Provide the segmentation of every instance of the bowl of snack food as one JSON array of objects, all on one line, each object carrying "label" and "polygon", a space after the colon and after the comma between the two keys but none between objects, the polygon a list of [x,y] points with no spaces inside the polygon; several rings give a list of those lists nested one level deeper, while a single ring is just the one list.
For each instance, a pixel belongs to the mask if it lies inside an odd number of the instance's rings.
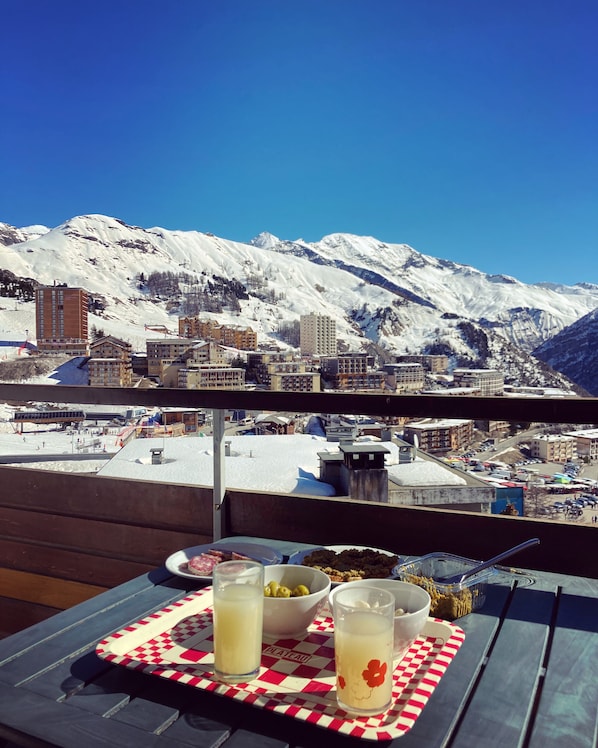
[{"label": "bowl of snack food", "polygon": [[335,587],[329,594],[329,607],[333,608],[335,595],[348,584],[356,588],[364,586],[382,588],[392,593],[395,598],[393,657],[396,661],[402,659],[421,633],[429,615],[431,600],[430,595],[423,587],[395,579],[368,579],[359,581],[343,583]]},{"label": "bowl of snack food", "polygon": [[299,551],[291,556],[288,563],[310,566],[321,570],[328,574],[333,585],[349,581],[357,581],[368,578],[391,578],[393,568],[399,561],[399,557],[388,551],[360,546],[350,546],[334,545],[336,546],[318,547]]},{"label": "bowl of snack food", "polygon": [[402,580],[423,587],[430,595],[431,601],[430,614],[439,618],[452,621],[481,608],[485,601],[487,583],[497,572],[494,567],[487,568],[458,583],[446,584],[442,580],[468,571],[479,564],[479,561],[447,553],[431,553],[408,562],[397,565],[393,571],[394,575]]},{"label": "bowl of snack food", "polygon": [[263,632],[265,636],[278,638],[304,635],[315,618],[326,603],[331,585],[330,579],[324,572],[307,566],[279,564],[264,567],[264,595]]}]

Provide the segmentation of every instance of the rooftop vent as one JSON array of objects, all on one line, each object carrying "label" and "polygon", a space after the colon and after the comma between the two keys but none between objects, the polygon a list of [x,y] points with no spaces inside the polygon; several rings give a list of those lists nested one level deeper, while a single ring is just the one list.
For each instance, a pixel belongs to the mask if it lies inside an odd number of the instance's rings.
[{"label": "rooftop vent", "polygon": [[153,448],[150,450],[151,454],[151,464],[163,464],[163,448]]}]

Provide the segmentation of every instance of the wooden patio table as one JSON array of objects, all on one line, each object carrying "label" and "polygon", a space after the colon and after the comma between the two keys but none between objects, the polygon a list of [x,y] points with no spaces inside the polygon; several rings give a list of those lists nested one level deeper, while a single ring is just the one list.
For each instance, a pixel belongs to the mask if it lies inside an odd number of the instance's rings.
[{"label": "wooden patio table", "polygon": [[[533,585],[526,575],[489,584],[484,608],[457,620],[467,637],[410,732],[390,742],[364,741],[230,699],[106,662],[95,654],[96,644],[110,633],[136,621],[195,590],[202,584],[170,574],[163,566],[0,641],[0,746],[62,746],[69,748],[120,746],[146,748],[179,746],[247,748],[388,746],[399,748],[431,748],[435,746],[490,748],[596,748],[598,732],[598,580],[532,571]],[[306,545],[261,539],[234,538],[271,545],[287,556]]]}]

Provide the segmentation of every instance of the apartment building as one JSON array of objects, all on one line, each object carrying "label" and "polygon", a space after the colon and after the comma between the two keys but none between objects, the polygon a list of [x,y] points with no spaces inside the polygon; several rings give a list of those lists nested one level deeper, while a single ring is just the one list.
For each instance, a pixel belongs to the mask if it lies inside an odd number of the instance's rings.
[{"label": "apartment building", "polygon": [[169,407],[161,409],[161,421],[163,426],[167,428],[176,424],[182,424],[182,430],[185,435],[198,433],[199,429],[199,425],[204,422],[205,414],[197,409],[193,409]]},{"label": "apartment building", "polygon": [[443,453],[460,450],[470,445],[473,437],[473,421],[468,419],[421,419],[423,420],[408,423],[404,427],[403,436],[404,440],[416,446],[421,450],[432,453]]},{"label": "apartment building", "polygon": [[255,378],[257,383],[274,391],[287,391],[320,392],[320,373],[312,370],[306,362],[298,359],[291,352],[279,352],[261,351],[247,354],[247,362],[249,370]]},{"label": "apartment building", "polygon": [[316,392],[320,392],[320,374],[316,372],[294,371],[282,371],[278,370],[270,375],[270,390],[275,391]]},{"label": "apartment building", "polygon": [[257,350],[257,334],[251,327],[236,325],[224,325],[215,320],[202,318],[195,316],[180,317],[178,321],[179,335],[182,337],[209,340],[218,342],[223,345],[241,350]]},{"label": "apartment building", "polygon": [[418,363],[422,365],[426,371],[433,373],[446,373],[448,370],[448,356],[444,355],[425,355],[427,354],[413,355],[404,354],[394,356],[396,363]]},{"label": "apartment building", "polygon": [[328,316],[314,313],[300,316],[300,348],[302,356],[321,356],[336,355],[337,350],[336,327],[336,322]]},{"label": "apartment building", "polygon": [[368,356],[365,352],[348,352],[332,356],[322,356],[320,359],[321,372],[327,376],[361,374],[365,374],[368,370],[372,368],[374,361],[372,356]]},{"label": "apartment building", "polygon": [[[307,371],[306,362],[297,362],[296,356],[290,352],[266,351],[258,351],[247,353],[247,364],[248,368],[252,373],[257,383],[271,389],[271,374],[280,371]],[[289,369],[288,367],[293,365],[299,363],[302,368]],[[277,371],[278,365],[282,367]]]},{"label": "apartment building", "polygon": [[496,370],[484,369],[472,369],[458,368],[453,371],[454,386],[459,387],[469,387],[478,388],[482,396],[502,395],[504,391],[504,375],[500,372]]},{"label": "apartment building", "polygon": [[154,339],[146,341],[147,362],[148,376],[160,377],[164,367],[176,362],[184,362],[186,357],[191,352],[193,345],[193,341],[185,338],[173,338],[169,339]]},{"label": "apartment building", "polygon": [[160,364],[160,371],[158,375],[161,383],[166,387],[179,387],[179,373],[181,369],[188,368],[198,368],[205,365],[210,365],[220,367],[229,367],[226,354],[227,349],[217,343],[211,341],[201,343],[194,343],[179,356],[175,360],[163,359]]},{"label": "apartment building", "polygon": [[390,388],[396,391],[418,391],[423,388],[425,381],[425,370],[422,363],[414,362],[402,362],[404,363],[385,364],[383,369],[386,373],[386,379]]},{"label": "apartment building", "polygon": [[213,364],[226,365],[227,361],[227,352],[225,347],[211,340],[203,343],[196,343],[184,354],[187,362],[190,365],[209,363]]},{"label": "apartment building", "polygon": [[510,431],[511,425],[508,421],[500,420],[483,419],[474,421],[475,428],[486,433],[493,438],[498,438],[506,435]]},{"label": "apartment building", "polygon": [[220,366],[213,364],[204,364],[194,368],[187,367],[183,367],[178,370],[178,380],[177,384],[179,388],[194,389],[215,389],[232,390],[245,388],[245,369],[227,366]]},{"label": "apartment building", "polygon": [[374,358],[363,352],[349,352],[333,356],[323,356],[320,360],[320,364],[322,376],[333,388],[341,390],[373,390],[380,391],[385,388],[386,376],[383,371],[373,371]]},{"label": "apartment building", "polygon": [[223,326],[220,341],[223,345],[241,350],[257,350],[257,333],[251,327],[226,325],[228,326]]},{"label": "apartment building", "polygon": [[89,382],[90,386],[107,387],[113,386],[128,387],[132,385],[132,347],[130,343],[111,336],[106,336],[94,341],[90,346],[90,358],[88,362]]},{"label": "apartment building", "polygon": [[132,385],[132,375],[131,364],[127,360],[110,358],[106,359],[96,357],[88,361],[89,383],[90,387],[128,387]]},{"label": "apartment building", "polygon": [[178,318],[178,331],[180,337],[198,339],[209,339],[213,338],[213,330],[221,325],[216,320],[208,319],[203,319],[197,316],[186,316]]},{"label": "apartment building", "polygon": [[70,288],[64,285],[53,285],[36,288],[36,335],[38,351],[50,354],[59,354],[75,356],[87,356],[89,351],[88,330],[88,311],[89,299],[88,292],[82,288]]},{"label": "apartment building", "polygon": [[574,438],[576,441],[578,458],[593,462],[598,460],[598,429],[587,429],[568,432],[564,435]]},{"label": "apartment building", "polygon": [[567,436],[560,434],[543,435],[533,437],[530,444],[530,449],[532,457],[539,458],[546,462],[551,462],[562,463],[577,459],[577,439],[572,436]]}]

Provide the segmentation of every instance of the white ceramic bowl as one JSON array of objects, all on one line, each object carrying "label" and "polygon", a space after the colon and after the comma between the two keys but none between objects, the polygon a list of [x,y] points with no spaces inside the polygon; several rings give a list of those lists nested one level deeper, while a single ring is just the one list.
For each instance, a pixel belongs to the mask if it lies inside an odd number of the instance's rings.
[{"label": "white ceramic bowl", "polygon": [[386,589],[395,596],[395,612],[399,609],[406,611],[403,615],[395,614],[394,625],[394,636],[393,657],[396,661],[402,659],[422,631],[429,614],[431,600],[427,591],[417,585],[394,579],[368,579],[360,581],[348,582],[336,586],[329,595],[329,603],[331,610],[333,609],[334,597],[338,590],[348,585],[352,587],[366,586]]},{"label": "white ceramic bowl", "polygon": [[309,595],[285,598],[276,598],[264,597],[263,633],[267,636],[277,638],[303,635],[327,601],[331,586],[330,578],[323,572],[317,569],[301,565],[279,564],[264,566],[264,584],[274,580],[292,589],[298,585],[303,584],[307,586],[310,591]]}]

